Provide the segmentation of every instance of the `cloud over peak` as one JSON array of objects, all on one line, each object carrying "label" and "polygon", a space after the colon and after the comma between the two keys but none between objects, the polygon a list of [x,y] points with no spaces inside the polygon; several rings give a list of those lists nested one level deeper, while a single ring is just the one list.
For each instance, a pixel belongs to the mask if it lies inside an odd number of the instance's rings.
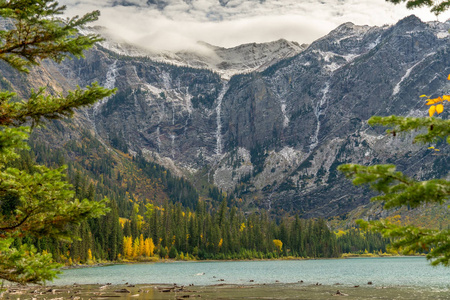
[{"label": "cloud over peak", "polygon": [[[92,10],[101,10],[101,16],[97,24],[108,28],[110,34],[121,40],[147,48],[154,49],[177,51],[198,47],[197,41],[204,41],[214,45],[232,47],[243,43],[272,41],[282,38],[300,43],[309,43],[326,34],[341,24],[349,21],[359,25],[377,25],[392,24],[413,12],[426,22],[437,18],[426,9],[410,11],[402,5],[395,5],[378,0],[308,0],[304,1],[292,0],[130,0],[108,0],[103,2],[96,0],[80,0],[76,1],[60,0],[61,4],[67,5],[69,15],[82,14]],[[446,20],[450,14],[440,16],[440,20]]]}]

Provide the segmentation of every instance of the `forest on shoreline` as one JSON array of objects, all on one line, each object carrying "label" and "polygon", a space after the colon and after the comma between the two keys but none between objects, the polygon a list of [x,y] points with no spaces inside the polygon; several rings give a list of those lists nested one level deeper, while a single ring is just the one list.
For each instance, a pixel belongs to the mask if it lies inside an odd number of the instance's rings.
[{"label": "forest on shoreline", "polygon": [[[99,200],[105,196],[109,197],[109,211],[105,216],[84,221],[78,226],[71,226],[70,231],[81,239],[66,242],[46,237],[38,239],[26,236],[16,239],[15,245],[32,244],[40,251],[51,253],[55,261],[67,266],[81,264],[92,264],[109,262],[152,261],[163,259],[194,260],[230,260],[296,258],[338,258],[344,253],[378,255],[386,252],[389,241],[378,234],[350,228],[336,232],[332,231],[324,219],[301,219],[299,215],[287,214],[274,218],[265,210],[244,211],[236,205],[237,200],[214,187],[209,187],[208,197],[200,197],[193,186],[184,179],[173,176],[169,171],[158,165],[147,161],[140,155],[131,158],[128,170],[119,166],[108,152],[86,131],[82,144],[70,143],[65,152],[60,149],[53,149],[39,139],[39,135],[34,135],[30,141],[31,151],[21,152],[21,157],[13,163],[14,167],[32,172],[35,163],[56,167],[67,164],[67,179],[73,185],[74,197],[80,199]],[[156,196],[152,199],[139,197],[142,192],[141,185],[151,186]],[[69,157],[70,151],[84,155],[91,153],[92,158],[84,160],[74,160]],[[146,175],[148,179],[142,184],[136,174]]]}]

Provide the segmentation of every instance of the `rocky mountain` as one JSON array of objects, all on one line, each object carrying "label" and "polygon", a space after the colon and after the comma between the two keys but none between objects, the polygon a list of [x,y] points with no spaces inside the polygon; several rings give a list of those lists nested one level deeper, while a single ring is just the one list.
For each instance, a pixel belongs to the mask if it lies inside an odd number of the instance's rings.
[{"label": "rocky mountain", "polygon": [[284,59],[292,57],[303,51],[308,46],[305,44],[299,45],[298,43],[288,41],[284,39],[266,43],[257,43],[245,44],[230,48],[219,47],[203,42],[198,42],[195,49],[173,52],[165,50],[158,50],[142,47],[118,40],[107,30],[101,27],[95,27],[82,30],[83,33],[88,33],[99,34],[106,39],[100,43],[101,46],[118,54],[126,56],[137,57],[146,57],[154,61],[173,65],[207,69],[219,74],[228,81],[233,75],[258,71],[262,71],[276,63]]},{"label": "rocky mountain", "polygon": [[[411,144],[412,135],[393,138],[384,135],[384,128],[370,128],[365,121],[372,116],[396,114],[425,117],[427,111],[420,94],[437,95],[448,93],[450,86],[446,78],[450,71],[449,23],[424,23],[413,15],[392,26],[374,27],[343,24],[306,48],[283,40],[267,44],[250,44],[228,49],[205,45],[214,55],[172,54],[167,61],[119,44],[106,43],[86,53],[86,59],[70,60],[61,65],[48,65],[44,82],[64,88],[98,81],[105,86],[119,88],[116,95],[79,114],[79,124],[93,132],[104,144],[132,154],[141,152],[150,160],[160,163],[190,180],[200,188],[206,182],[212,183],[228,193],[234,194],[244,209],[264,208],[273,212],[296,211],[306,217],[340,215],[368,202],[371,192],[356,187],[335,170],[339,164],[348,162],[365,164],[396,163],[402,171],[419,178],[448,175],[448,147],[442,144],[438,155],[425,146]],[[14,87],[18,84],[4,72],[2,74]],[[447,111],[441,117],[448,117]]]}]

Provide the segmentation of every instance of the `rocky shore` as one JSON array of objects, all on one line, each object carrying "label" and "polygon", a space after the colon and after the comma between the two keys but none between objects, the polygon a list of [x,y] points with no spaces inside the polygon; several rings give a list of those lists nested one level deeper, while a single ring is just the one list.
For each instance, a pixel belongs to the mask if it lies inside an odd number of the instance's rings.
[{"label": "rocky shore", "polygon": [[200,299],[308,299],[334,299],[342,297],[349,299],[416,299],[433,300],[448,299],[449,289],[440,290],[434,289],[407,287],[384,287],[373,284],[365,286],[323,285],[319,283],[311,285],[300,282],[293,284],[285,284],[281,283],[269,284],[235,285],[220,283],[216,285],[204,286],[181,286],[174,284],[148,285],[143,284],[137,285],[128,283],[123,285],[100,284],[84,285],[75,284],[68,286],[24,286],[14,285],[6,286],[0,297],[2,299],[70,299],[74,300],[91,299]]}]

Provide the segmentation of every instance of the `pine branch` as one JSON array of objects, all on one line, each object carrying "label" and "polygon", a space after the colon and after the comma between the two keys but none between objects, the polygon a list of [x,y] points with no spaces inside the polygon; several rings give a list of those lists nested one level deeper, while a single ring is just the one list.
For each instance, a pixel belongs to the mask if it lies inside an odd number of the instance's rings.
[{"label": "pine branch", "polygon": [[414,138],[414,142],[427,143],[437,142],[446,139],[450,145],[450,120],[445,120],[438,118],[430,117],[424,118],[404,117],[392,115],[387,117],[373,116],[368,120],[368,124],[372,126],[379,125],[393,128],[386,133],[395,135],[399,133],[426,130],[426,133],[420,133]]},{"label": "pine branch", "polygon": [[417,207],[425,203],[434,203],[443,204],[450,196],[450,182],[442,179],[434,179],[426,181],[418,181],[407,176],[401,172],[397,171],[394,165],[382,165],[366,166],[354,164],[344,164],[337,168],[347,176],[345,177],[353,178],[353,184],[358,185],[369,184],[372,189],[383,194],[372,198],[371,200],[385,202],[384,206],[386,209],[408,205],[413,208]]}]

